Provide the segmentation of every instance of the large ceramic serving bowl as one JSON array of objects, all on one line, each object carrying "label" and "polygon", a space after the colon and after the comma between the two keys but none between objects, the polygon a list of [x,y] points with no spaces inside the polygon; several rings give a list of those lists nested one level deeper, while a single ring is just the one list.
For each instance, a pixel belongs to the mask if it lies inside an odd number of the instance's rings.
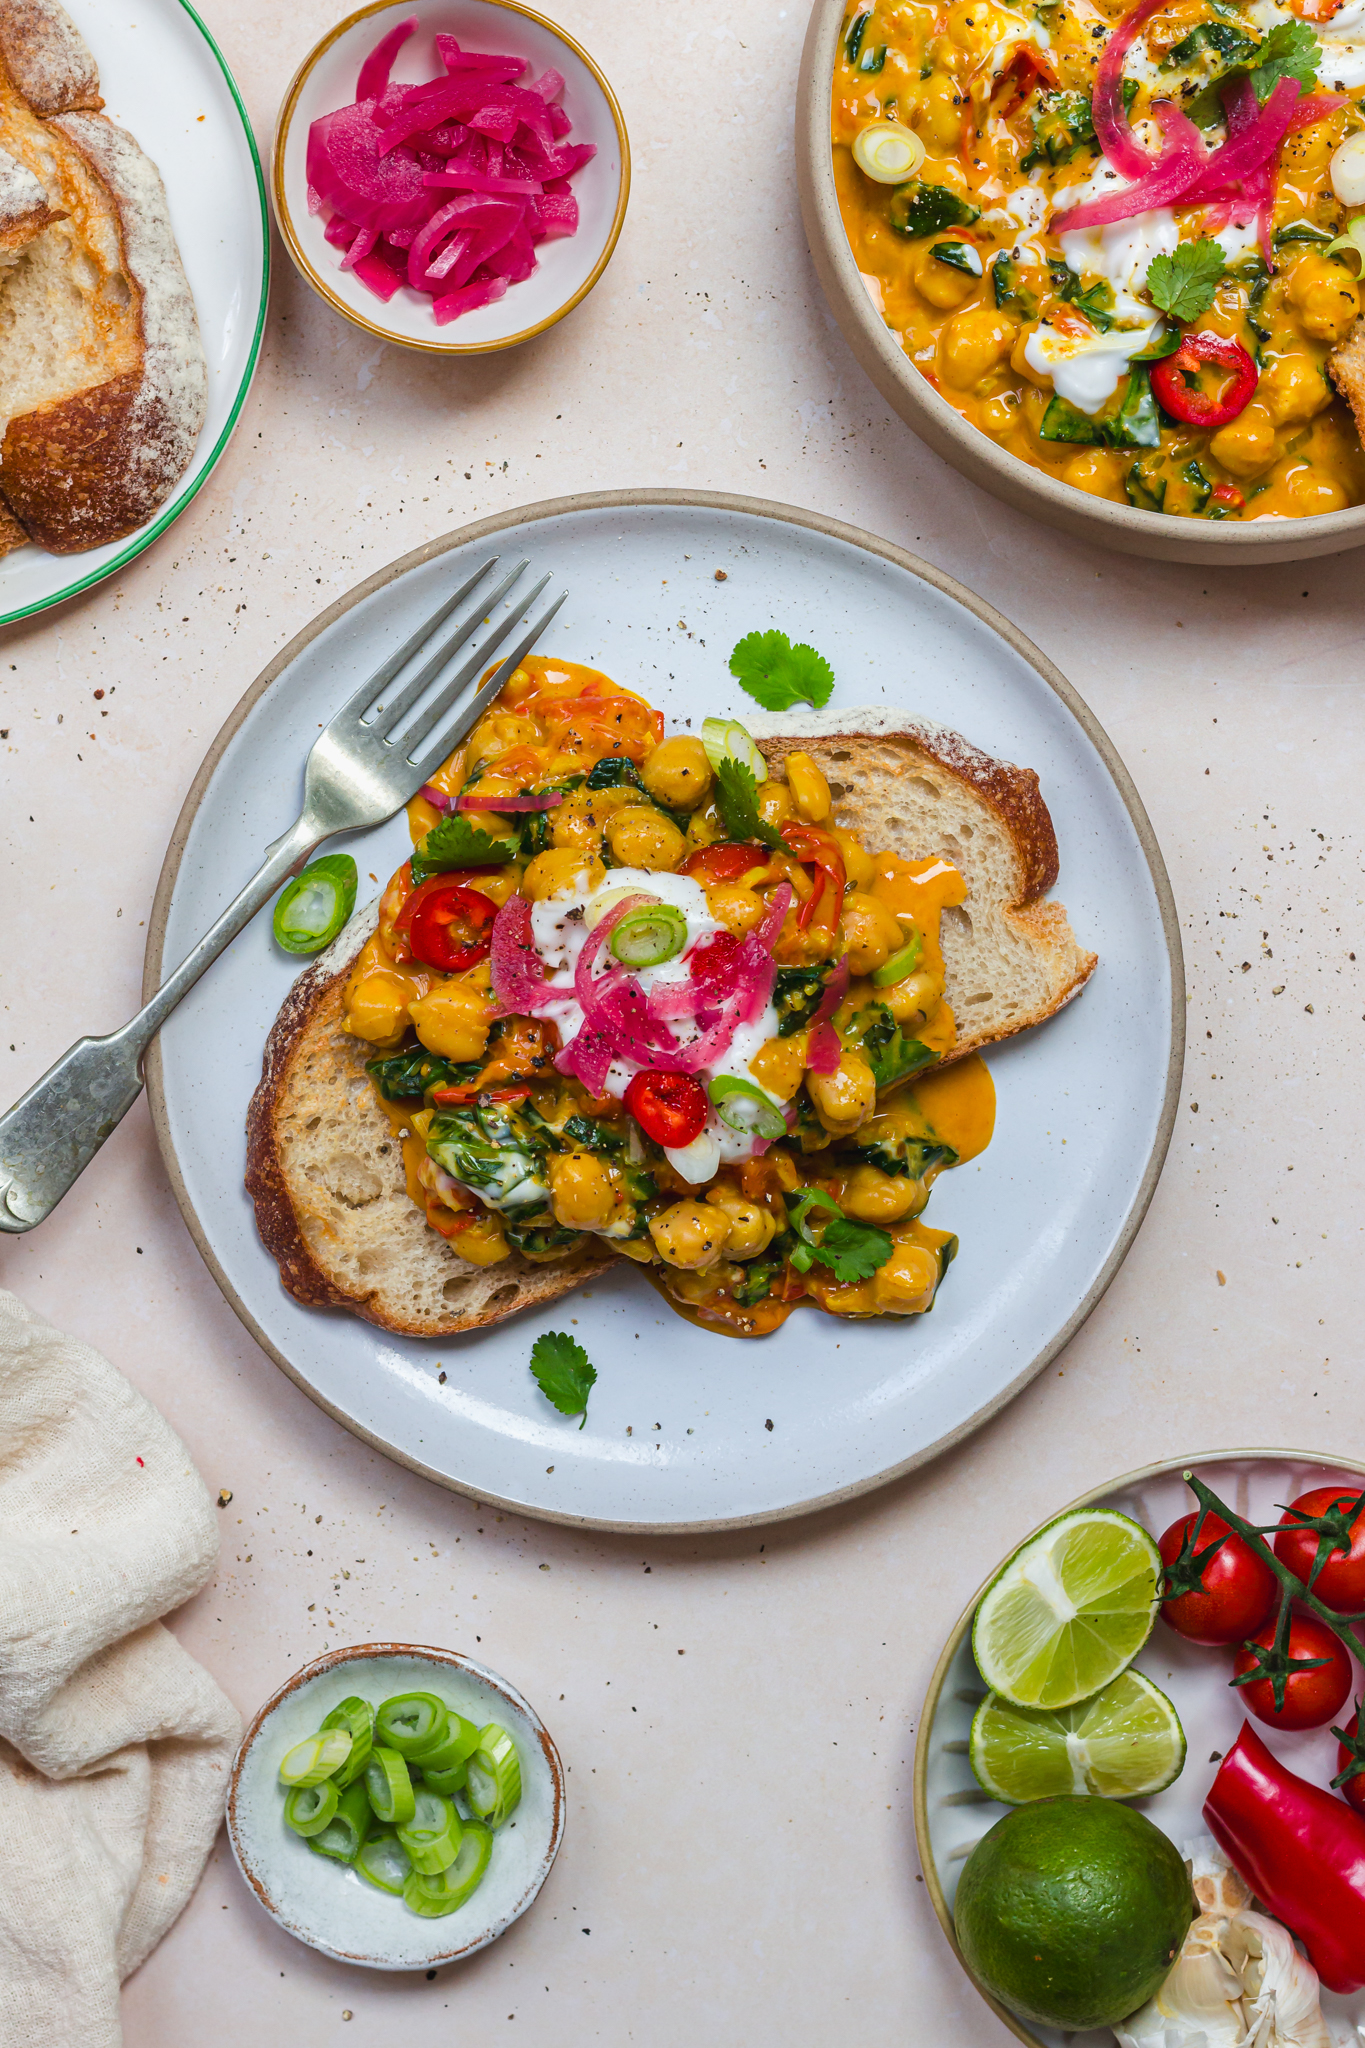
[{"label": "large ceramic serving bowl", "polygon": [[[271,192],[282,237],[299,272],[326,302],[369,335],[435,355],[455,357],[495,352],[538,336],[574,309],[591,292],[612,256],[624,219],[630,184],[630,149],[621,110],[606,79],[587,51],[549,20],[514,0],[374,0],[331,28],[305,57],[285,93],[275,132]],[[386,305],[340,265],[340,252],[325,242],[323,217],[309,212],[306,149],[311,121],[354,100],[359,65],[384,34],[411,17],[420,25],[393,63],[393,82],[408,85],[438,75],[433,39],[438,32],[454,34],[464,48],[526,58],[534,75],[553,68],[566,79],[562,102],[573,123],[570,141],[594,143],[598,152],[570,181],[581,215],[576,235],[539,244],[534,274],[494,302],[441,327],[434,321],[429,297],[403,286]]]},{"label": "large ceramic serving bowl", "polygon": [[1165,516],[1098,498],[1053,478],[998,447],[987,434],[965,421],[916,369],[870,299],[850,247],[839,210],[830,136],[836,42],[849,11],[844,0],[814,0],[802,57],[796,114],[797,176],[803,220],[818,277],[848,344],[889,405],[931,448],[970,479],[1020,511],[1079,538],[1143,556],[1202,565],[1240,567],[1333,554],[1365,544],[1365,504],[1323,516],[1218,522]]}]

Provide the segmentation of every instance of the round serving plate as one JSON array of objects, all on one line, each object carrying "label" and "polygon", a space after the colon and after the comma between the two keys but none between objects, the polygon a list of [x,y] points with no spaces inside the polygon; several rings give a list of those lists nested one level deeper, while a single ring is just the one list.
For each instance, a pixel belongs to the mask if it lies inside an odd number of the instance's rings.
[{"label": "round serving plate", "polygon": [[144,0],[135,10],[110,9],[104,0],[63,0],[97,60],[107,116],[130,131],[162,173],[173,226],[196,305],[208,370],[208,411],[191,464],[155,517],[125,539],[73,555],[54,555],[31,544],[0,560],[0,626],[22,619],[71,597],[117,572],[152,545],[194,498],[222,456],[239,418],[256,368],[264,330],[269,278],[269,245],[264,181],[249,121],[235,82],[211,35],[187,0]]},{"label": "round serving plate", "polygon": [[[1037,769],[1062,848],[1059,896],[1101,964],[1083,994],[1046,1025],[991,1052],[1000,1115],[989,1152],[938,1182],[928,1219],[959,1234],[962,1248],[931,1317],[841,1323],[802,1309],[771,1339],[740,1343],[674,1316],[635,1268],[612,1267],[548,1312],[552,1327],[573,1329],[599,1371],[584,1430],[549,1409],[528,1371],[528,1350],[545,1319],[531,1314],[456,1340],[403,1340],[346,1315],[304,1308],[283,1291],[242,1187],[243,1123],[268,1030],[296,972],[259,917],[168,1021],[146,1070],[159,1143],[187,1225],[226,1296],[261,1345],[321,1406],[366,1440],[448,1486],[549,1519],[643,1532],[739,1526],[785,1517],[861,1493],[931,1458],[997,1412],[1072,1336],[1103,1294],[1131,1243],[1160,1172],[1174,1116],[1183,1052],[1184,982],[1177,920],[1161,856],[1131,781],[1101,727],[1057,669],[978,597],[892,544],[805,511],[722,495],[646,491],[564,499],[509,512],[434,541],[366,580],[311,623],[252,685],[214,743],[187,798],[163,870],[148,935],[146,988],[189,949],[297,812],[307,737],[480,559],[526,556],[572,593],[542,646],[607,670],[678,721],[753,709],[727,670],[731,647],[751,629],[777,627],[818,647],[835,668],[834,708],[892,704],[956,728],[991,753]],[[410,849],[402,815],[354,845],[364,891],[374,894]]]},{"label": "round serving plate", "polygon": [[1022,512],[1083,540],[1141,556],[1207,566],[1246,567],[1334,554],[1365,544],[1365,504],[1321,516],[1216,522],[1167,516],[1100,499],[1026,464],[961,417],[914,366],[872,299],[849,244],[840,213],[833,169],[831,134],[834,65],[838,39],[850,12],[845,0],[814,0],[801,60],[796,117],[796,171],[803,220],[817,276],[851,350],[889,405],[937,454],[977,484]]},{"label": "round serving plate", "polygon": [[[914,1780],[915,1831],[923,1876],[943,1931],[970,1980],[1010,2032],[1033,2048],[1115,2048],[1112,2030],[1103,2028],[1074,2033],[1033,2026],[1012,2014],[979,1984],[960,1954],[952,1919],[958,1877],[973,1846],[1010,1808],[989,1798],[975,1782],[968,1756],[972,1717],[986,1690],[971,1652],[971,1625],[978,1602],[999,1569],[997,1564],[977,1588],[947,1641],[931,1681],[917,1735]],[[1365,1487],[1365,1465],[1312,1452],[1268,1449],[1223,1450],[1142,1468],[1063,1505],[1046,1522],[1081,1506],[1114,1509],[1137,1520],[1157,1538],[1176,1520],[1197,1506],[1182,1476],[1191,1470],[1239,1514],[1258,1524],[1275,1522],[1284,1506],[1312,1487],[1342,1481],[1354,1493]],[[1134,1665],[1173,1700],[1189,1745],[1184,1770],[1166,1792],[1133,1802],[1180,1848],[1208,1832],[1201,1810],[1221,1758],[1232,1746],[1247,1715],[1230,1687],[1232,1652],[1191,1645],[1160,1621]],[[1336,1772],[1337,1742],[1327,1728],[1286,1735],[1249,1720],[1256,1733],[1292,1770],[1324,1787]],[[1365,2031],[1365,1991],[1346,1996],[1323,1992],[1322,2009],[1329,2020]]]}]

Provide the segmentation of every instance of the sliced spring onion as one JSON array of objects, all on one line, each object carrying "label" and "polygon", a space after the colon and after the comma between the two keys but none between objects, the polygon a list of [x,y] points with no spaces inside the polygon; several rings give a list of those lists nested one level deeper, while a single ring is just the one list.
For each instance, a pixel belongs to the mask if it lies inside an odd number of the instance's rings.
[{"label": "sliced spring onion", "polygon": [[413,1820],[397,1829],[398,1837],[409,1856],[415,1871],[425,1875],[434,1875],[448,1868],[456,1859],[461,1839],[462,1823],[452,1801],[430,1790],[424,1785],[416,1790],[416,1808]]},{"label": "sliced spring onion", "polygon": [[753,773],[757,786],[769,779],[766,761],[746,728],[739,721],[708,717],[702,722],[701,735],[703,746],[713,771],[727,757],[738,761]]},{"label": "sliced spring onion", "polygon": [[366,1769],[364,1782],[373,1812],[380,1821],[397,1825],[407,1824],[415,1812],[415,1794],[405,1759],[390,1747],[377,1746],[372,1753]]},{"label": "sliced spring onion", "polygon": [[[431,1783],[433,1772],[445,1772],[463,1765],[479,1746],[479,1731],[476,1724],[448,1708],[440,1739],[422,1751],[414,1761],[419,1763],[423,1779]],[[448,1790],[443,1786],[436,1786],[439,1791]]]},{"label": "sliced spring onion", "polygon": [[852,146],[854,160],[860,170],[876,183],[899,184],[915,176],[923,164],[926,152],[924,144],[916,133],[899,122],[880,119],[860,130]]},{"label": "sliced spring onion", "polygon": [[374,1711],[370,1702],[359,1696],[351,1696],[341,1702],[321,1723],[321,1732],[337,1729],[345,1729],[352,1736],[352,1749],[344,1765],[334,1774],[336,1783],[343,1791],[361,1777],[370,1756],[373,1739]]},{"label": "sliced spring onion", "polygon": [[891,986],[906,978],[916,967],[922,951],[922,935],[916,930],[910,941],[890,956],[884,964],[873,972],[872,979],[874,985],[881,987]]},{"label": "sliced spring onion", "polygon": [[734,1075],[718,1075],[709,1083],[708,1094],[720,1118],[730,1129],[771,1141],[784,1136],[787,1128],[785,1119],[764,1090],[752,1082]]},{"label": "sliced spring onion", "polygon": [[411,1861],[395,1832],[386,1829],[369,1835],[359,1850],[353,1866],[359,1875],[377,1889],[394,1896],[401,1896],[412,1869]]},{"label": "sliced spring onion", "polygon": [[434,1790],[448,1797],[457,1791],[463,1790],[467,1784],[468,1764],[467,1759],[447,1768],[436,1768],[427,1760],[420,1767],[423,1782]]},{"label": "sliced spring onion", "polygon": [[688,927],[686,918],[681,910],[671,905],[660,903],[628,912],[612,930],[608,943],[609,949],[616,959],[633,968],[651,967],[675,958],[687,944]]},{"label": "sliced spring onion", "polygon": [[348,922],[355,905],[358,878],[355,860],[349,855],[328,855],[310,864],[284,888],[273,913],[273,929],[276,942],[286,951],[297,954],[315,953],[330,943]]},{"label": "sliced spring onion", "polygon": [[377,1738],[402,1756],[417,1759],[425,1748],[434,1746],[443,1739],[447,1710],[444,1702],[435,1694],[416,1692],[390,1698],[379,1707],[374,1721]]},{"label": "sliced spring onion", "polygon": [[519,1803],[521,1795],[521,1776],[518,1756],[511,1736],[500,1725],[489,1723],[480,1732],[480,1745],[469,1763],[467,1797],[475,1815],[494,1829],[503,1825]]},{"label": "sliced spring onion", "polygon": [[[631,896],[642,896],[643,892],[635,886],[600,890],[585,904],[584,921],[585,929],[590,932],[597,926],[616,904]],[[653,900],[645,897],[645,901]]]},{"label": "sliced spring onion", "polygon": [[299,1836],[308,1837],[321,1833],[328,1825],[338,1810],[339,1794],[336,1785],[328,1779],[317,1783],[295,1785],[288,1794],[284,1806],[284,1818],[287,1826]]},{"label": "sliced spring onion", "polygon": [[489,1828],[474,1820],[464,1824],[457,1855],[453,1863],[437,1875],[426,1875],[414,1870],[403,1886],[403,1898],[410,1909],[423,1917],[441,1917],[456,1910],[466,1902],[483,1879],[492,1851],[492,1835]]},{"label": "sliced spring onion", "polygon": [[347,1761],[352,1745],[352,1736],[342,1728],[314,1734],[291,1748],[282,1760],[279,1769],[280,1780],[288,1786],[314,1786],[328,1778]]},{"label": "sliced spring onion", "polygon": [[334,1816],[323,1830],[310,1838],[309,1845],[313,1851],[347,1865],[354,1862],[373,1824],[373,1816],[364,1783],[354,1783],[342,1794]]}]

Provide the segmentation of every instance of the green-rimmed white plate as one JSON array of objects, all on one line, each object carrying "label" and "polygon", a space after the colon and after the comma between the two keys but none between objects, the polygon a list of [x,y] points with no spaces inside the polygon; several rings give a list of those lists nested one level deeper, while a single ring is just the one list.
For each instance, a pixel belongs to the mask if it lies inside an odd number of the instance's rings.
[{"label": "green-rimmed white plate", "polygon": [[189,468],[153,520],[118,542],[72,555],[57,555],[29,545],[0,560],[0,626],[30,616],[82,591],[120,569],[151,545],[194,498],[223,453],[244,405],[260,352],[270,271],[264,181],[250,125],[231,72],[204,25],[186,0],[142,0],[136,10],[111,9],[101,0],[64,0],[96,58],[108,117],[132,133],[163,174],[173,224],[197,308],[209,374],[207,417]]}]

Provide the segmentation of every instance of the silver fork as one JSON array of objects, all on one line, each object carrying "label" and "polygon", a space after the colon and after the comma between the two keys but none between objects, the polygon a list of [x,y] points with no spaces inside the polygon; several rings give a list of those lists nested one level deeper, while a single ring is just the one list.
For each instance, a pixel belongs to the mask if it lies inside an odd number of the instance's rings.
[{"label": "silver fork", "polygon": [[[565,591],[528,623],[494,674],[453,720],[447,715],[510,632],[525,620],[550,579],[543,576],[526,594],[511,595],[529,564],[523,560],[480,594],[499,561],[495,556],[470,576],[338,711],[311,747],[305,770],[303,807],[294,825],[269,847],[261,868],[144,1008],[122,1029],[106,1037],[79,1039],[0,1119],[0,1231],[24,1233],[49,1215],[141,1093],[145,1051],[163,1022],[214,960],[323,840],[384,822],[415,794],[470,730],[565,601]],[[463,657],[429,703],[422,699],[455,657]],[[402,677],[397,697],[381,703],[377,699]],[[510,598],[502,617],[491,615]]]}]

